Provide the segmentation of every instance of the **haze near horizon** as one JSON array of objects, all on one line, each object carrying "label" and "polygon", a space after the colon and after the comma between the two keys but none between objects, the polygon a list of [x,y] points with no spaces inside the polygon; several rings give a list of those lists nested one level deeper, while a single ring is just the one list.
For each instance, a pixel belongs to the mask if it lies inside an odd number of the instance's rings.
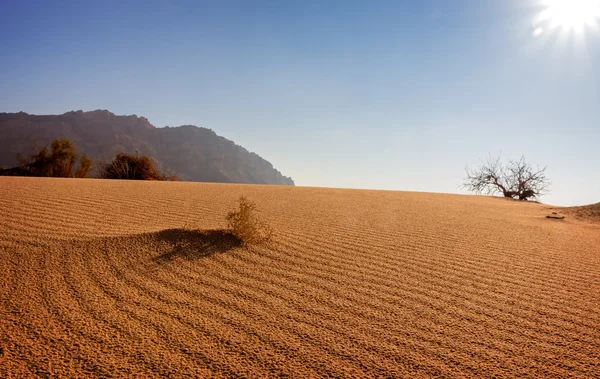
[{"label": "haze near horizon", "polygon": [[33,114],[59,114],[72,110],[107,109],[116,114],[138,114],[157,126],[192,124],[207,127],[266,158],[285,175],[291,176],[298,185],[459,193],[465,166],[476,167],[488,154],[517,159],[523,154],[532,165],[548,166],[548,177],[553,181],[550,194],[541,198],[544,203],[568,206],[600,202],[599,100],[600,74],[594,68],[600,57],[600,2],[592,0],[441,1],[363,2],[247,2],[237,1],[209,2],[159,1],[129,2],[7,2],[0,6],[0,39],[4,54],[0,62],[1,112],[25,112]]}]

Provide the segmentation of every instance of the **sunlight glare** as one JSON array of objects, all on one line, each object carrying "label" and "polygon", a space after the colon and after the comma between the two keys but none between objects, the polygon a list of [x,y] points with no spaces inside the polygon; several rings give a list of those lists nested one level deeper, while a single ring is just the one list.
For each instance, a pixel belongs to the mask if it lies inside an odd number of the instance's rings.
[{"label": "sunlight glare", "polygon": [[572,30],[579,32],[583,30],[585,26],[590,26],[596,23],[600,15],[600,0],[544,0],[544,9],[539,15],[538,22],[549,22],[551,27],[559,27],[569,31]]}]

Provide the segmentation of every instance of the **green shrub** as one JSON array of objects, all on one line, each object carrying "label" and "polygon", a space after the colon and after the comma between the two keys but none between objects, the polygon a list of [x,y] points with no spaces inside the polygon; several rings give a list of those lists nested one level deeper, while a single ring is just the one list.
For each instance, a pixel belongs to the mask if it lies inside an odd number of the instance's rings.
[{"label": "green shrub", "polygon": [[73,173],[77,160],[77,156],[76,149],[73,142],[63,137],[63,138],[54,140],[50,145],[46,145],[38,150],[34,148],[34,152],[28,157],[20,158],[21,162],[20,169],[27,171],[31,176],[52,177],[76,177],[80,178],[88,176],[90,171],[92,162],[90,158],[86,155],[81,156],[79,166],[75,172]]}]

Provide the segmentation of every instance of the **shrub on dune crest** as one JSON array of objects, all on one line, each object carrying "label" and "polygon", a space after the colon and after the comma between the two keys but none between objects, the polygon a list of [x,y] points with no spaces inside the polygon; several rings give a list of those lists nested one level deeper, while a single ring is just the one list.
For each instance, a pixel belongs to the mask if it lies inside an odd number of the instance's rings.
[{"label": "shrub on dune crest", "polygon": [[178,179],[175,175],[170,175],[162,172],[155,167],[154,163],[149,157],[145,156],[132,155],[123,153],[119,153],[113,161],[102,166],[100,170],[100,177],[104,179],[118,179],[141,180],[169,180],[174,181]]},{"label": "shrub on dune crest", "polygon": [[55,140],[51,143],[39,148],[34,147],[31,155],[28,156],[16,155],[20,162],[20,166],[5,171],[7,175],[19,175],[43,177],[56,177],[71,178],[69,177],[81,178],[88,177],[91,169],[92,161],[86,154],[79,157],[79,166],[76,168],[78,157],[75,146],[73,142],[63,137]]},{"label": "shrub on dune crest", "polygon": [[267,244],[272,241],[273,229],[258,217],[258,212],[256,208],[256,204],[243,195],[238,200],[238,209],[234,211],[229,212],[226,218],[228,222],[228,227],[235,236],[240,240],[243,245],[254,245]]}]

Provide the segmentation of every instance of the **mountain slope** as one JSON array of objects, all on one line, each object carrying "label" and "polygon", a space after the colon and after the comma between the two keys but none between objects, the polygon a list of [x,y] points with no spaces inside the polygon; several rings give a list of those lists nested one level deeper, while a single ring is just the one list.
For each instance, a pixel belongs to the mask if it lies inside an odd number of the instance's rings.
[{"label": "mountain slope", "polygon": [[184,180],[199,181],[264,184],[294,185],[293,180],[281,174],[271,163],[209,129],[188,125],[177,127],[156,128],[145,118],[134,115],[126,116],[118,116],[106,110],[98,110],[88,112],[78,111],[68,112],[61,115],[30,115],[26,113],[0,113],[0,165],[10,167],[18,164],[15,157],[17,153],[30,154],[34,139],[41,145],[60,137],[66,137],[74,142],[79,153],[86,153],[95,160],[108,161],[120,152],[132,153],[137,152],[154,158],[167,168],[176,171]]}]

